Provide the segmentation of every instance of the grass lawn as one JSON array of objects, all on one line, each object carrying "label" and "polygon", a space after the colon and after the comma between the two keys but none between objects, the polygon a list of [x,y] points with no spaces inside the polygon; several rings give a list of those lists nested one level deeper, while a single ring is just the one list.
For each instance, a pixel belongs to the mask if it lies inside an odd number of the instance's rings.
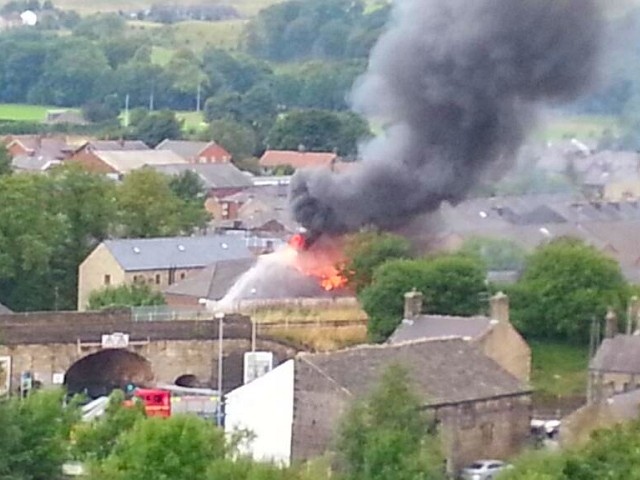
[{"label": "grass lawn", "polygon": [[614,117],[602,116],[567,116],[565,117],[548,117],[541,120],[537,130],[534,134],[536,138],[547,141],[551,141],[574,137],[581,139],[600,138],[606,129],[616,130],[616,120]]},{"label": "grass lawn", "polygon": [[191,49],[196,52],[201,52],[209,47],[231,50],[239,49],[241,39],[248,20],[229,20],[216,22],[194,21],[181,22],[172,26],[173,34],[175,39],[174,46],[178,48],[182,47]]},{"label": "grass lawn", "polygon": [[557,401],[561,404],[563,399],[569,399],[584,396],[586,392],[587,380],[588,348],[550,342],[530,341],[532,352],[532,384],[536,392],[534,397],[545,403]]},{"label": "grass lawn", "polygon": [[45,106],[24,104],[0,104],[0,120],[28,121],[35,122],[40,122],[45,120],[47,111],[54,110],[75,110],[73,109],[49,106]]},{"label": "grass lawn", "polygon": [[177,118],[184,120],[184,130],[198,130],[206,128],[206,123],[204,120],[202,112],[190,111],[181,111],[176,112]]}]

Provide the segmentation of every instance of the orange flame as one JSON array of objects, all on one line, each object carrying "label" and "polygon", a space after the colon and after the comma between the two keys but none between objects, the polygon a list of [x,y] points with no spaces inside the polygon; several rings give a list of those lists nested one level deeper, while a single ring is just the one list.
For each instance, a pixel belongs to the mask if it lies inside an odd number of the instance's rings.
[{"label": "orange flame", "polygon": [[294,265],[303,275],[315,277],[322,288],[326,291],[333,291],[345,287],[348,280],[341,274],[337,265],[342,254],[335,248],[318,248],[316,243],[310,250],[306,249],[306,239],[304,235],[300,234],[296,234],[291,237],[289,241],[289,245],[296,253]]}]

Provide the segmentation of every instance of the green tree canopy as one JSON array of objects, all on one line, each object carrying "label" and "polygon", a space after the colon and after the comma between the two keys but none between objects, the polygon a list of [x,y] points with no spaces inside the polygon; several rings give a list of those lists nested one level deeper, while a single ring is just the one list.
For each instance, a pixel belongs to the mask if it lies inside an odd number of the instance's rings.
[{"label": "green tree canopy", "polygon": [[122,434],[118,440],[112,452],[93,472],[92,478],[114,480],[146,480],[150,478],[180,480],[204,479],[211,465],[215,460],[224,458],[226,449],[223,431],[195,416],[177,415],[166,419],[154,417],[135,423],[132,429]]},{"label": "green tree canopy", "polygon": [[230,120],[212,120],[209,126],[209,132],[206,133],[206,139],[213,140],[222,146],[231,153],[234,163],[239,162],[248,158],[252,157],[256,149],[257,143],[256,133],[249,127],[238,122]]},{"label": "green tree canopy", "polygon": [[380,341],[384,340],[392,333],[402,320],[404,300],[404,294],[414,288],[423,293],[425,303],[424,308],[426,312],[434,314],[467,316],[479,313],[482,307],[482,294],[486,291],[484,267],[477,258],[459,255],[447,255],[415,260],[391,260],[383,264],[374,271],[373,282],[358,295],[369,317],[368,330],[370,336],[373,340]]},{"label": "green tree canopy", "polygon": [[171,178],[169,182],[170,187],[175,196],[186,202],[203,202],[205,195],[205,186],[199,175],[195,172],[191,170],[186,170]]},{"label": "green tree canopy", "polygon": [[392,366],[384,375],[380,384],[369,397],[358,403],[348,412],[341,429],[337,446],[341,462],[341,466],[347,480],[438,480],[446,478],[444,470],[445,463],[441,453],[439,437],[429,433],[433,429],[427,415],[422,408],[423,404],[411,387],[407,373],[402,367]]},{"label": "green tree canopy", "polygon": [[170,186],[170,181],[168,177],[149,168],[145,168],[128,173],[117,192],[117,203],[120,215],[119,221],[124,237],[142,238],[177,235],[181,233],[191,233],[194,229],[204,226],[209,217],[202,204],[197,204],[193,202],[186,202],[175,195]]},{"label": "green tree canopy", "polygon": [[575,341],[584,341],[589,338],[590,326],[593,318],[603,318],[609,305],[620,310],[625,305],[628,288],[619,266],[614,260],[579,240],[568,238],[559,238],[537,249],[527,260],[521,280],[511,290],[513,318],[514,322],[525,334],[535,337]]},{"label": "green tree canopy", "polygon": [[483,260],[488,270],[498,271],[509,270],[519,271],[523,268],[526,256],[526,251],[521,247],[511,240],[481,237],[474,237],[466,240],[460,251],[464,253],[477,256]]},{"label": "green tree canopy", "polygon": [[88,307],[91,310],[100,310],[106,308],[129,307],[141,306],[164,305],[165,301],[161,293],[152,291],[148,285],[140,284],[133,284],[131,285],[123,285],[115,287],[108,286],[96,291],[92,292],[89,298]]},{"label": "green tree canopy", "polygon": [[372,282],[374,269],[390,259],[410,258],[410,243],[402,237],[388,233],[366,232],[352,235],[346,240],[345,253],[347,260],[342,269],[343,273],[348,279],[351,285],[358,293]]},{"label": "green tree canopy", "polygon": [[182,130],[182,122],[176,116],[175,112],[168,110],[163,110],[155,112],[150,112],[135,125],[132,130],[132,137],[141,140],[148,145],[153,148],[165,139],[177,139],[181,138]]},{"label": "green tree canopy", "polygon": [[9,154],[5,145],[0,143],[0,176],[7,175],[11,174],[12,170],[12,160]]},{"label": "green tree canopy", "polygon": [[77,417],[76,409],[64,408],[61,391],[50,391],[48,392],[38,392],[24,399],[15,398],[0,401],[0,422],[2,433],[0,437],[0,478],[10,480],[48,480],[60,477],[62,466],[68,455],[67,447],[70,430]]}]

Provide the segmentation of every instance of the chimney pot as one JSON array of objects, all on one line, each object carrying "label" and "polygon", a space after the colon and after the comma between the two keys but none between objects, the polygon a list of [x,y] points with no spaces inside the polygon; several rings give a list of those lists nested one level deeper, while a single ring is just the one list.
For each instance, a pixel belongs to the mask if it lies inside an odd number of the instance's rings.
[{"label": "chimney pot", "polygon": [[507,295],[502,292],[499,292],[490,298],[490,314],[492,319],[496,320],[501,323],[509,323],[510,319],[509,304],[509,299]]},{"label": "chimney pot", "polygon": [[404,319],[409,320],[413,319],[417,317],[422,313],[423,299],[423,294],[414,288],[412,291],[405,293],[404,298]]}]

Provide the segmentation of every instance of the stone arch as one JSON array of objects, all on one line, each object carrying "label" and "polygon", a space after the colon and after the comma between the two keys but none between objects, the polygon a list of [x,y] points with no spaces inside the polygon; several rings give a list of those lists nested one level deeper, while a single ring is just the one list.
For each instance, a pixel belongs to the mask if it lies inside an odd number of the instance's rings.
[{"label": "stone arch", "polygon": [[93,398],[104,395],[108,395],[112,390],[118,388],[123,389],[129,384],[134,384],[138,386],[150,386],[153,382],[155,377],[150,362],[139,354],[123,349],[106,349],[86,356],[73,363],[65,373],[64,383],[69,393],[84,393]]},{"label": "stone arch", "polygon": [[197,387],[201,386],[201,383],[197,376],[192,374],[183,374],[176,378],[174,384],[178,386],[185,387],[197,388]]}]

